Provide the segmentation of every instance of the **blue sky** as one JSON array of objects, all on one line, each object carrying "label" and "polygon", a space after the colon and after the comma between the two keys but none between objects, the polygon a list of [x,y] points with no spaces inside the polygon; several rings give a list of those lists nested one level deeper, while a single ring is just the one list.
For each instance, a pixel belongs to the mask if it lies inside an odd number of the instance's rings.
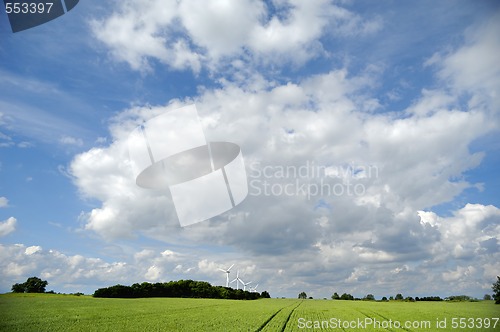
[{"label": "blue sky", "polygon": [[[496,1],[422,1],[418,3],[346,1],[244,1],[238,2],[185,0],[176,2],[130,0],[103,2],[87,0],[54,21],[19,33],[12,34],[5,11],[0,13],[0,291],[9,291],[11,285],[35,274],[48,280],[50,290],[92,293],[96,288],[118,283],[196,279],[222,284],[226,278],[216,269],[235,263],[241,274],[276,296],[294,296],[303,290],[315,297],[328,297],[335,291],[364,295],[388,296],[400,292],[415,295],[450,295],[457,292],[482,297],[500,271],[499,130],[500,67],[494,56],[500,49],[498,33],[500,9]],[[241,147],[249,175],[251,166],[296,167],[312,162],[332,167],[376,165],[379,175],[328,179],[342,183],[353,180],[365,189],[362,195],[316,195],[311,199],[298,195],[249,195],[244,202],[228,213],[186,228],[180,228],[169,192],[155,193],[139,190],[127,171],[123,145],[133,126],[172,109],[195,102],[208,139],[235,142]],[[279,188],[298,179],[266,179]]]}]

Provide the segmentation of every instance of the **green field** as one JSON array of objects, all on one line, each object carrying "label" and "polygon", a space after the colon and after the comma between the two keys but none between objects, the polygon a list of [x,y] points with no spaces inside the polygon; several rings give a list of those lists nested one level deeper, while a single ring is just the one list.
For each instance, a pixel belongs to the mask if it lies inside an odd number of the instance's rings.
[{"label": "green field", "polygon": [[[107,299],[84,296],[37,294],[0,294],[0,331],[305,331],[322,330],[344,331],[500,331],[500,321],[495,322],[494,318],[500,318],[500,305],[494,305],[492,301],[472,302],[375,302],[353,301],[275,299],[264,299],[248,301],[201,299],[156,298],[142,299]],[[446,321],[446,328],[435,328],[438,319],[443,327]],[[407,321],[415,326],[407,327],[403,325]],[[489,323],[489,328],[478,328]],[[397,322],[401,323],[402,328],[397,328]]]}]

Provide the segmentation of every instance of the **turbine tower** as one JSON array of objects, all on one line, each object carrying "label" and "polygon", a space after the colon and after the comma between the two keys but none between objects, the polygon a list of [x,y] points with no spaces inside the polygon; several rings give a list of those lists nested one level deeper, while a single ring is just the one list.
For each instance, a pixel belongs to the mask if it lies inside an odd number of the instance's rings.
[{"label": "turbine tower", "polygon": [[234,265],[233,263],[227,270],[219,268],[219,271],[221,271],[225,273],[226,273],[226,287],[229,287],[229,276],[230,270]]},{"label": "turbine tower", "polygon": [[252,283],[250,282],[252,281],[245,283],[241,280],[242,283],[244,288],[243,289],[245,292],[246,290],[246,286],[247,286]]},{"label": "turbine tower", "polygon": [[250,292],[254,292],[257,293],[257,288],[259,284],[257,284],[253,287],[250,287]]},{"label": "turbine tower", "polygon": [[239,270],[237,270],[237,275],[235,279],[230,282],[232,283],[236,281],[237,288],[236,288],[238,291],[239,287],[239,283],[240,281],[243,285],[243,281],[239,278]]}]

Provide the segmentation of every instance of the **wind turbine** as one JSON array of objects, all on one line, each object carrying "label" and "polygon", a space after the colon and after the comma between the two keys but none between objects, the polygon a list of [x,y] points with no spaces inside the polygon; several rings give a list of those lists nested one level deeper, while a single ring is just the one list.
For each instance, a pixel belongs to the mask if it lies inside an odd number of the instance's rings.
[{"label": "wind turbine", "polygon": [[226,270],[219,268],[219,270],[226,273],[226,287],[229,287],[229,277],[230,269],[235,265],[233,264]]},{"label": "wind turbine", "polygon": [[244,288],[243,290],[246,291],[246,286],[252,283],[250,282],[252,281],[245,283],[241,280],[242,283]]},{"label": "wind turbine", "polygon": [[254,292],[257,293],[257,288],[259,284],[257,284],[253,287],[250,287],[250,292]]},{"label": "wind turbine", "polygon": [[237,291],[239,288],[239,283],[240,281],[243,285],[244,283],[239,277],[239,270],[237,270],[237,275],[235,279],[231,281],[232,284],[235,280],[237,285]]}]

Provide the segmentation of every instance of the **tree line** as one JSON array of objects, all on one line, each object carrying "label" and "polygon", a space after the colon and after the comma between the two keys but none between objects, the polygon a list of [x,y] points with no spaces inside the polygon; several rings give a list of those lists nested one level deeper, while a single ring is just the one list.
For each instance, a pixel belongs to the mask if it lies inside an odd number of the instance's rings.
[{"label": "tree line", "polygon": [[[383,302],[388,301],[404,301],[408,302],[427,301],[452,301],[456,302],[465,301],[477,301],[477,299],[464,295],[460,295],[445,297],[444,299],[438,296],[413,297],[409,296],[405,297],[404,298],[402,294],[398,293],[395,297],[391,296],[388,298],[384,296],[379,300]],[[346,293],[339,295],[336,291],[331,297],[332,300],[339,300],[362,301],[377,301],[373,294],[368,294],[362,298],[354,297],[353,295]],[[299,299],[312,299],[312,297],[307,297],[307,294],[304,292],[300,292],[298,296]],[[494,298],[488,294],[486,294],[483,299],[486,300],[491,300]]]},{"label": "tree line", "polygon": [[[147,282],[140,284],[136,283],[131,286],[117,285],[99,289],[94,292],[93,297],[100,297],[133,298],[144,297],[177,297],[200,298],[229,299],[247,299],[270,298],[270,294],[266,291],[259,293],[233,289],[228,287],[214,286],[207,282],[188,280],[180,280],[163,283],[156,283],[152,284]],[[17,293],[45,293],[48,282],[37,277],[30,277],[23,283],[17,283],[12,286],[12,292]],[[443,301],[439,296],[415,297],[408,297],[404,298],[399,292],[395,297],[390,296],[388,300],[384,295],[380,301],[399,300],[397,301]],[[500,276],[497,276],[497,281],[492,285],[493,295],[485,294],[483,300],[495,300],[495,304],[500,304]],[[355,298],[351,294],[343,293],[340,297],[336,291],[331,297],[334,300],[361,300],[376,301],[375,297],[370,293],[363,298]],[[465,295],[451,296],[444,299],[450,301],[471,301],[475,299]],[[300,299],[307,299],[307,293],[301,292],[298,297]],[[83,293],[77,293],[74,295],[83,295]],[[51,291],[47,293],[55,293]]]},{"label": "tree line", "polygon": [[[405,298],[400,292],[394,297],[390,295],[389,299],[385,296],[381,298],[381,301],[405,301],[409,302],[424,301],[456,301],[454,302],[463,301],[478,301],[478,300],[469,296],[464,295],[460,295],[445,297],[444,299],[438,296],[413,297],[409,296]],[[340,295],[336,292],[330,298],[336,300],[355,300],[376,301],[376,300],[373,294],[368,294],[362,298],[356,298],[350,294],[346,293]],[[493,295],[485,294],[482,300],[495,300],[495,304],[500,304],[500,276],[497,276],[497,281],[492,285]],[[308,299],[306,292],[301,292],[298,296],[299,299]],[[310,296],[309,299],[313,299]]]},{"label": "tree line", "polygon": [[261,293],[244,291],[222,286],[212,286],[209,282],[188,280],[180,280],[161,283],[152,283],[144,282],[140,284],[136,283],[130,286],[120,285],[116,285],[104,288],[99,288],[94,292],[93,297],[110,298],[136,298],[159,297],[203,298],[222,299],[249,300],[253,300],[261,298],[270,298],[269,292],[265,291]]}]

